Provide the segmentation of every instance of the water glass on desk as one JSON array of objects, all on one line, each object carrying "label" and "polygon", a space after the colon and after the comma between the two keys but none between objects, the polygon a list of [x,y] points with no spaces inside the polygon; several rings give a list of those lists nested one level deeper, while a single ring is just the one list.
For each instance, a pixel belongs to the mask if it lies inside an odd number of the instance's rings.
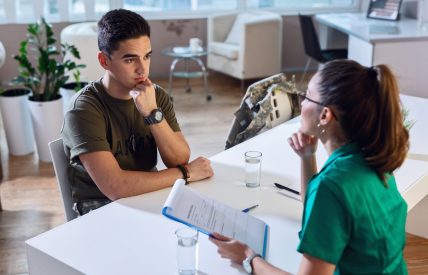
[{"label": "water glass on desk", "polygon": [[178,273],[181,275],[189,275],[196,274],[198,261],[198,231],[192,229],[188,227],[184,227],[179,229],[175,231],[177,238],[177,261]]},{"label": "water glass on desk", "polygon": [[247,187],[259,187],[260,185],[261,167],[262,153],[258,151],[248,151],[246,152],[245,153],[245,182]]}]

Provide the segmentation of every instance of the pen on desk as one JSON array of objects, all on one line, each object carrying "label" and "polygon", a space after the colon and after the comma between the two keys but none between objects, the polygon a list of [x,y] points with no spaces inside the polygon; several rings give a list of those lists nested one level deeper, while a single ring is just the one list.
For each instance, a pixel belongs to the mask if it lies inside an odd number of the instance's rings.
[{"label": "pen on desk", "polygon": [[281,189],[283,189],[295,194],[300,195],[300,192],[299,192],[295,190],[285,186],[278,183],[274,183],[275,186]]},{"label": "pen on desk", "polygon": [[256,205],[254,205],[250,207],[244,209],[241,211],[246,213],[255,208],[259,206],[258,204]]}]

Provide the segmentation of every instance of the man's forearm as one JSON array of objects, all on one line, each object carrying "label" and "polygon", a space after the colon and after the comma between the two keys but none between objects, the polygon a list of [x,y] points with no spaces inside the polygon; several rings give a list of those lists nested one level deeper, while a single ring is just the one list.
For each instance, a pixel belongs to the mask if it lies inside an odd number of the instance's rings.
[{"label": "man's forearm", "polygon": [[[116,200],[121,198],[133,196],[155,191],[170,187],[174,184],[175,180],[182,178],[182,174],[178,168],[170,168],[161,171],[153,172],[129,171],[121,170],[115,175],[111,175],[107,178],[101,179],[97,185],[104,194],[111,200]],[[102,184],[98,184],[103,180]]]},{"label": "man's forearm", "polygon": [[[129,171],[121,169],[121,168],[110,151],[99,151],[80,155],[79,157],[86,170],[103,194],[105,194],[109,199],[114,200],[125,197],[133,196],[162,189],[168,187],[172,186],[176,179],[183,178],[183,174],[179,168],[171,168],[155,172]],[[208,160],[204,158],[198,158],[189,164],[189,181],[197,181],[212,176],[213,172]]]},{"label": "man's forearm", "polygon": [[164,163],[168,167],[174,167],[178,164],[188,163],[190,156],[190,149],[188,145],[181,132],[174,132],[166,121],[164,119],[161,123],[155,124],[150,126],[150,129],[156,141],[158,148],[160,154]]}]

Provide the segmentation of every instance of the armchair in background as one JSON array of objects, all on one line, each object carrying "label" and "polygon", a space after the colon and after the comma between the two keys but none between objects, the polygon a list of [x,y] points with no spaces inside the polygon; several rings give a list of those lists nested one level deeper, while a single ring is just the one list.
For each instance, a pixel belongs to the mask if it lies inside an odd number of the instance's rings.
[{"label": "armchair in background", "polygon": [[104,69],[100,65],[98,60],[98,56],[99,48],[98,50],[97,31],[97,22],[86,22],[80,23],[72,24],[64,28],[61,32],[61,43],[67,43],[76,47],[79,51],[81,59],[77,61],[74,57],[67,55],[63,58],[68,59],[76,62],[81,63],[86,65],[86,68],[80,69],[81,77],[81,81],[89,82],[97,80],[104,75]]},{"label": "armchair in background", "polygon": [[280,15],[271,12],[255,11],[250,11],[242,13],[231,13],[215,15],[208,18],[207,43],[209,53],[207,59],[207,68],[220,72],[241,80],[241,86],[244,79],[260,78],[276,74],[281,72],[282,50],[282,19]]}]

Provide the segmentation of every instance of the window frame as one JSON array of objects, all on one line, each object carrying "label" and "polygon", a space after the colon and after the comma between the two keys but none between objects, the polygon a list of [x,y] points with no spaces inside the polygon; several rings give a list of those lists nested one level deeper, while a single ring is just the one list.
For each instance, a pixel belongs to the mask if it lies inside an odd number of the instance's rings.
[{"label": "window frame", "polygon": [[[137,11],[138,13],[143,15],[147,20],[171,20],[194,19],[206,19],[211,15],[217,13],[241,12],[255,10],[263,10],[277,13],[283,16],[292,16],[300,13],[307,14],[311,14],[333,12],[359,12],[360,10],[361,0],[353,0],[352,4],[348,6],[340,5],[312,7],[303,8],[299,7],[281,8],[270,7],[266,8],[247,8],[247,3],[252,0],[236,0],[238,1],[236,9],[224,10],[214,9],[191,11],[193,10],[183,11],[170,10],[156,11]],[[46,10],[48,9],[48,0],[45,0],[44,17],[50,22],[70,22],[93,21],[97,20],[105,13],[96,11],[89,17],[85,13],[81,14],[73,14],[70,9],[71,4],[71,0],[67,0],[68,10],[68,14],[67,18],[61,18],[60,14],[47,14]],[[7,17],[0,21],[1,25],[13,23],[22,24],[26,24],[34,21],[34,16],[25,18],[18,18],[18,14],[17,12],[15,22],[8,22]],[[109,9],[115,9],[124,7],[124,0],[109,0]],[[0,0],[4,7],[5,5],[5,0]],[[56,0],[58,6],[60,0]],[[331,0],[330,3],[335,1]]]}]

